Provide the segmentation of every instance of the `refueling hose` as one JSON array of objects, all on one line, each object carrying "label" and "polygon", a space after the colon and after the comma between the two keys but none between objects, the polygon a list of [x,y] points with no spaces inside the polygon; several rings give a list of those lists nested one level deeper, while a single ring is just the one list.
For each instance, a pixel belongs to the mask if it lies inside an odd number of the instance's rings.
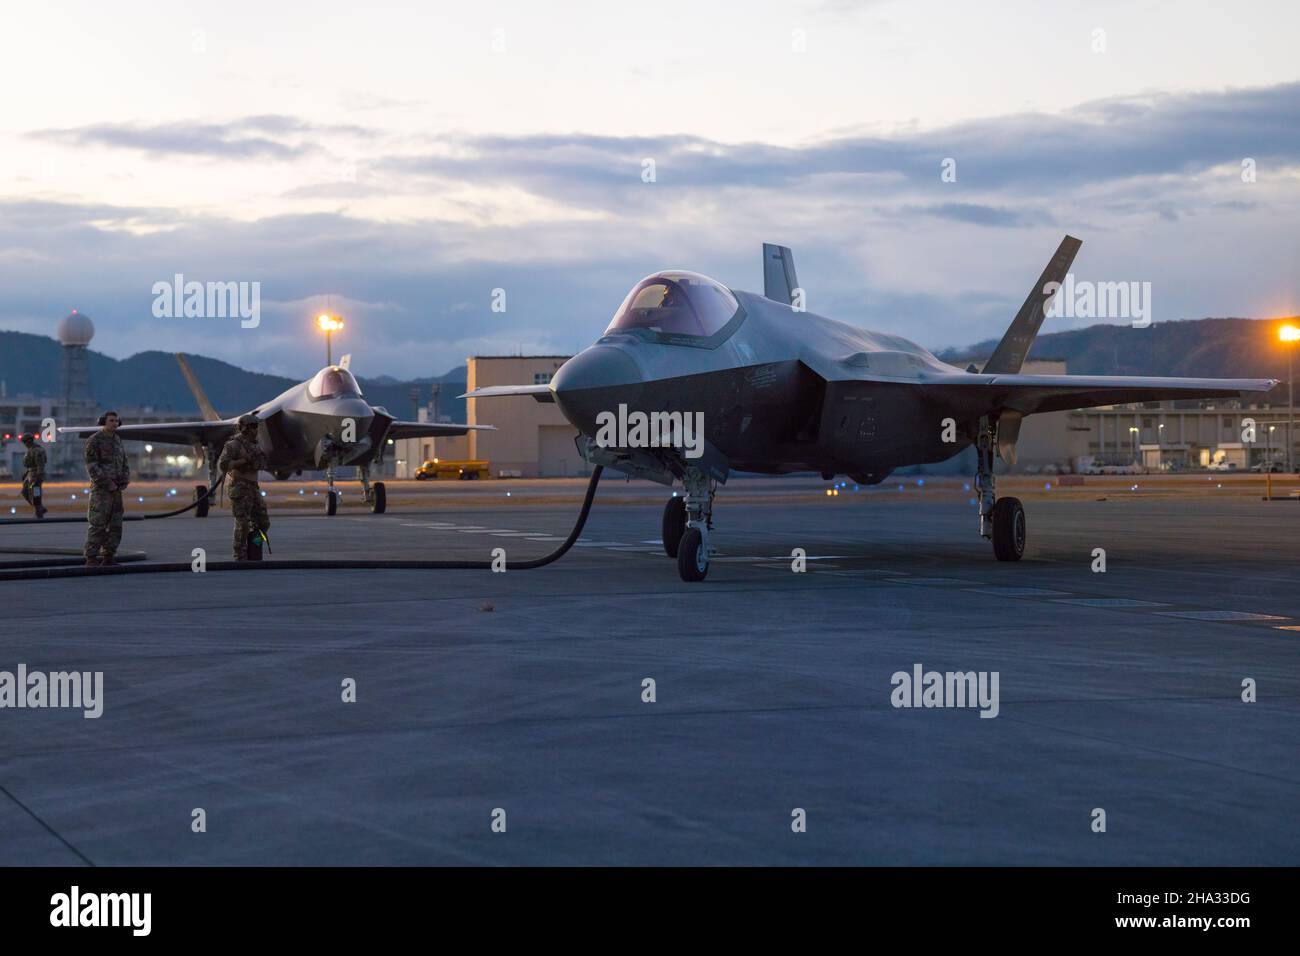
[{"label": "refueling hose", "polygon": [[[197,497],[190,505],[168,512],[124,515],[122,521],[135,521],[167,518],[183,514],[195,508],[204,500],[211,501],[213,495],[224,479],[226,473],[222,472],[201,497]],[[20,518],[0,519],[0,527],[16,525],[62,523],[85,523],[89,520],[83,516],[65,516],[52,518]]]},{"label": "refueling hose", "polygon": [[[205,572],[236,571],[341,569],[460,570],[492,570],[494,562],[490,560],[291,560],[206,562]],[[92,568],[74,566],[52,567],[25,567],[20,570],[0,570],[0,581],[149,573],[197,573],[190,562],[173,563],[145,563]],[[532,560],[506,563],[507,570],[524,570],[540,568],[557,560],[570,550],[584,529],[604,466],[596,465],[593,470],[576,523],[565,541],[550,553]],[[184,513],[197,505],[197,501],[187,507],[164,514],[137,516],[137,519],[168,517]],[[52,519],[24,519],[23,523],[48,521]]]}]

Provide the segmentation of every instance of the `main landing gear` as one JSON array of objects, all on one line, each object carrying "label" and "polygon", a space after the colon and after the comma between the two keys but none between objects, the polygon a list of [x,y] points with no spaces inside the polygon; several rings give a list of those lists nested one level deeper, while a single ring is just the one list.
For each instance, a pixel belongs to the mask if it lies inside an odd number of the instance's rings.
[{"label": "main landing gear", "polygon": [[198,503],[195,509],[195,518],[206,518],[209,513],[211,502],[211,493],[216,490],[212,488],[217,483],[218,471],[218,452],[215,448],[208,446],[203,446],[203,456],[207,464],[208,480],[207,486],[196,485],[194,491],[194,500]]},{"label": "main landing gear", "polygon": [[707,575],[711,556],[715,553],[710,541],[712,506],[717,484],[694,469],[689,469],[684,480],[685,495],[671,497],[665,506],[662,522],[663,544],[668,557],[676,557],[680,577],[685,581],[695,582],[704,580]]},{"label": "main landing gear", "polygon": [[[363,488],[363,499],[370,507],[371,513],[382,514],[386,512],[386,486],[384,482],[370,482],[368,466],[358,466],[358,478]],[[332,463],[325,468],[328,487],[325,504],[326,514],[331,517],[337,513],[341,496],[335,489],[334,465]]]},{"label": "main landing gear", "polygon": [[363,490],[363,500],[370,505],[372,513],[383,514],[386,509],[386,485],[382,482],[375,482],[372,487],[369,478],[369,471],[368,466],[358,466],[358,474]]},{"label": "main landing gear", "polygon": [[976,445],[978,463],[976,481],[980,513],[979,526],[981,535],[992,542],[995,555],[999,561],[1019,561],[1023,555],[1026,542],[1026,526],[1025,511],[1019,499],[1012,497],[996,498],[993,468],[997,442],[996,424],[985,417],[980,420],[980,431]]},{"label": "main landing gear", "polygon": [[679,544],[686,529],[686,513],[684,499],[674,494],[665,504],[662,520],[662,540],[665,552],[671,559],[678,556]]}]

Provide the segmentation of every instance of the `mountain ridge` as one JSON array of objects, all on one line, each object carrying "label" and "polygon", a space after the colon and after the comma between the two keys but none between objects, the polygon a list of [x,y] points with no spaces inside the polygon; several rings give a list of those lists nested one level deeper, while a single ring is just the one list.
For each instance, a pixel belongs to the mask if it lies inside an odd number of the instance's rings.
[{"label": "mountain ridge", "polygon": [[[198,415],[197,407],[173,354],[150,349],[119,360],[88,348],[88,367],[92,394],[103,406],[146,407],[187,417]],[[27,394],[43,396],[57,394],[63,347],[54,338],[30,333],[0,330],[0,378],[8,395]],[[185,353],[191,367],[216,409],[224,416],[237,415],[299,383],[301,379],[247,370],[219,359]],[[431,384],[443,384],[439,398],[439,415],[448,415],[455,421],[464,421],[465,401],[456,397],[465,390],[466,370],[462,365],[443,375],[400,381],[386,374],[370,378],[356,376],[368,401],[384,406],[400,419],[408,419],[415,413],[410,397],[411,388],[420,388],[422,406],[431,400]]]}]

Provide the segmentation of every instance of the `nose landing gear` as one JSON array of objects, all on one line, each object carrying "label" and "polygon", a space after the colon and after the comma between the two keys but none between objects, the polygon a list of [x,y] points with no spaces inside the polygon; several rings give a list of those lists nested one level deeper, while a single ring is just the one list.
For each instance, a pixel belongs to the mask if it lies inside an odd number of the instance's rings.
[{"label": "nose landing gear", "polygon": [[339,497],[334,488],[334,472],[332,464],[326,468],[326,476],[328,488],[326,499],[326,512],[327,516],[334,516],[337,512]]},{"label": "nose landing gear", "polygon": [[[688,470],[684,480],[686,491],[681,509],[685,523],[685,528],[676,547],[676,552],[679,574],[682,580],[692,582],[703,581],[707,575],[710,559],[715,551],[710,542],[712,506],[717,485],[708,477],[692,468]],[[665,509],[664,521],[665,531],[669,533],[669,509]],[[669,538],[665,536],[665,547],[667,551]]]}]

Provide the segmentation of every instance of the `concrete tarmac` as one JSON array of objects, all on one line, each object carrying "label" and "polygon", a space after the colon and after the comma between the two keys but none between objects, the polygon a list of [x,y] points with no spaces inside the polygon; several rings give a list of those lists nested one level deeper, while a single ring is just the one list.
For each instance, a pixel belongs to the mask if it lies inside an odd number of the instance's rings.
[{"label": "concrete tarmac", "polygon": [[[0,583],[6,626],[0,671],[103,671],[103,716],[86,720],[79,709],[0,709],[0,864],[1296,864],[1300,859],[1300,503],[1213,496],[1036,495],[1026,499],[1030,548],[1020,564],[996,563],[961,485],[826,497],[819,480],[722,488],[715,511],[717,557],[705,583],[684,584],[658,542],[663,488],[607,480],[579,545],[558,563],[538,571],[310,571],[153,575]],[[500,546],[511,560],[542,555],[570,530],[581,485],[524,507],[493,481],[451,507],[415,498],[383,517],[349,511],[332,518],[272,506],[275,557],[487,557]],[[975,708],[894,708],[891,676],[923,670],[999,673],[998,717],[983,720]],[[229,512],[127,525],[125,544],[157,561],[187,561],[198,546],[213,560],[229,558]],[[56,525],[0,529],[0,547],[77,547],[85,528]],[[807,552],[807,572],[791,571],[792,549]],[[206,833],[192,832],[193,810],[206,811]],[[1255,682],[1257,703],[1242,702],[1244,679]],[[355,680],[356,702],[342,702],[344,680]],[[806,812],[806,833],[791,831],[796,809]],[[1093,572],[1096,548],[1105,549],[1106,572]],[[1095,809],[1105,810],[1106,832],[1093,832]],[[493,832],[494,811],[504,811],[505,833]]]}]

